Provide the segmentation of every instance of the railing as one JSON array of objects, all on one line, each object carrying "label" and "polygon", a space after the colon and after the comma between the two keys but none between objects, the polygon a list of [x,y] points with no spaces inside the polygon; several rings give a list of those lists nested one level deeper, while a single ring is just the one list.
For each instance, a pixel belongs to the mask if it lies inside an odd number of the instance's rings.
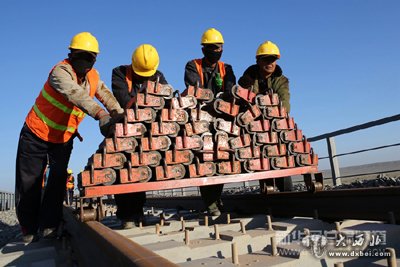
[{"label": "railing", "polygon": [[16,208],[15,207],[15,195],[14,193],[4,192],[0,192],[0,211],[4,211],[12,209]]},{"label": "railing", "polygon": [[336,136],[345,134],[369,128],[385,124],[391,122],[400,120],[400,114],[398,114],[393,116],[384,118],[377,120],[358,125],[343,129],[328,133],[316,136],[308,139],[308,141],[312,142],[321,140],[326,139],[327,143],[328,153],[328,157],[321,158],[319,159],[329,158],[333,182],[334,185],[341,185],[340,173],[340,169],[338,161],[338,157],[347,155],[360,153],[375,150],[391,147],[398,146],[400,145],[400,143],[391,144],[372,148],[355,151],[339,154],[336,153],[336,147],[334,137]]}]

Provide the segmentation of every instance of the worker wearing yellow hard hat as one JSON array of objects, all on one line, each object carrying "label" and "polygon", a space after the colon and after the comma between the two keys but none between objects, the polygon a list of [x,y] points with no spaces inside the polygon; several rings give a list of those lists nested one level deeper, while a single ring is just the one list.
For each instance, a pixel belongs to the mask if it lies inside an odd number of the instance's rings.
[{"label": "worker wearing yellow hard hat", "polygon": [[[124,112],[111,92],[100,78],[98,72],[93,67],[99,52],[99,45],[97,40],[90,32],[82,32],[75,35],[70,42],[68,57],[55,65],[46,76],[46,81],[40,92],[26,118],[19,139],[16,164],[16,202],[17,216],[20,223],[24,241],[31,241],[38,236],[52,236],[61,221],[62,213],[62,205],[66,188],[67,168],[73,145],[73,139],[77,137],[82,140],[78,132],[78,127],[86,114],[99,121],[99,127],[102,134],[106,136],[114,120],[110,115],[111,112],[114,118],[119,118],[119,114]],[[41,202],[41,186],[44,171],[48,161],[50,171],[44,195]],[[105,109],[92,98],[96,98],[104,105]]]},{"label": "worker wearing yellow hard hat", "polygon": [[[161,86],[166,86],[170,87],[162,72],[158,70],[158,67],[160,62],[159,55],[155,47],[149,44],[141,44],[133,51],[131,64],[125,65],[121,65],[113,69],[112,74],[112,91],[120,105],[125,108],[129,108],[128,107],[143,84],[148,81],[158,81]],[[121,220],[121,227],[124,229],[128,229],[137,225],[143,216],[143,207],[146,200],[146,192],[135,192],[137,193],[118,194],[114,196],[117,207],[116,217]]]},{"label": "worker wearing yellow hard hat", "polygon": [[154,81],[158,80],[160,84],[164,85],[168,84],[162,72],[158,71],[158,68],[160,61],[158,52],[155,47],[149,44],[142,44],[135,49],[132,55],[131,64],[118,66],[112,70],[112,90],[114,95],[122,107],[127,108],[128,103],[131,101],[137,91],[141,88],[141,84],[146,81]]},{"label": "worker wearing yellow hard hat", "polygon": [[256,51],[256,63],[247,68],[242,76],[238,81],[239,85],[245,88],[253,88],[254,93],[262,93],[271,89],[278,94],[281,101],[287,112],[290,112],[290,100],[289,83],[288,78],[283,75],[282,68],[277,64],[277,60],[281,57],[280,51],[277,45],[270,41],[265,41],[260,45]]},{"label": "worker wearing yellow hard hat", "polygon": [[[209,28],[202,34],[200,43],[202,47],[203,58],[201,58],[190,60],[185,67],[185,71],[184,80],[186,87],[199,85],[200,87],[209,89],[213,91],[215,97],[221,97],[219,98],[229,97],[231,89],[236,83],[236,79],[231,65],[225,63],[220,60],[223,52],[224,39],[221,33],[216,28]],[[221,196],[223,188],[223,184],[221,185],[216,185],[201,187],[200,188],[201,195],[209,215],[215,216],[221,214],[220,210],[222,206]],[[203,110],[212,112],[213,107],[209,105],[202,108]]]},{"label": "worker wearing yellow hard hat", "polygon": [[[277,64],[277,60],[281,58],[280,50],[276,44],[270,41],[266,41],[259,45],[256,51],[256,64],[252,65],[246,69],[242,76],[239,79],[238,83],[241,87],[249,89],[251,88],[255,94],[268,92],[271,90],[278,95],[283,107],[285,108],[287,112],[290,112],[290,103],[289,80],[283,74],[282,68]],[[283,178],[275,179],[275,184],[280,191],[290,191],[292,188],[292,182],[291,177],[285,177]],[[273,182],[273,178],[268,180],[260,180],[260,187],[264,188],[268,182]]]},{"label": "worker wearing yellow hard hat", "polygon": [[223,51],[224,40],[222,34],[214,28],[210,28],[205,31],[201,37],[201,41],[203,57],[198,59],[191,60],[186,64],[185,69],[184,81],[186,86],[193,85],[193,86],[198,84],[201,87],[211,89],[214,94],[221,92],[230,90],[236,83],[236,78],[232,69],[231,65],[225,63],[220,61]]},{"label": "worker wearing yellow hard hat", "polygon": [[68,175],[66,185],[66,189],[65,200],[66,204],[70,206],[71,205],[73,204],[73,199],[75,184],[75,180],[73,175],[73,171],[70,169],[67,170]]}]

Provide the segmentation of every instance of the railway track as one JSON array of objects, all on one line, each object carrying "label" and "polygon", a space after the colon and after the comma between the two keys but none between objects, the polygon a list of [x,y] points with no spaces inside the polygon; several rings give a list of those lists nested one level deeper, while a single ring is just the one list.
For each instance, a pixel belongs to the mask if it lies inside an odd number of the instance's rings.
[{"label": "railway track", "polygon": [[[263,195],[259,194],[227,195],[222,196],[225,211],[230,212],[237,212],[243,214],[269,214],[275,217],[291,217],[296,216],[315,217],[330,221],[346,219],[393,221],[400,222],[400,187],[387,187],[385,188],[376,188],[354,189],[324,191],[310,192],[290,192],[274,193]],[[147,206],[152,206],[162,208],[170,208],[190,210],[201,210],[204,205],[200,197],[187,196],[189,197],[175,197],[149,198],[146,203]]]},{"label": "railway track", "polygon": [[[148,199],[147,206],[153,208],[148,209],[141,226],[126,230],[119,229],[119,223],[115,216],[107,216],[100,222],[94,221],[80,222],[73,211],[66,209],[64,213],[65,223],[62,238],[58,240],[44,240],[24,246],[17,242],[11,243],[2,249],[1,259],[8,259],[8,262],[0,261],[4,266],[19,266],[20,262],[26,264],[34,254],[42,266],[42,262],[53,262],[53,266],[295,266],[332,266],[341,262],[346,266],[396,266],[396,259],[391,248],[399,250],[400,227],[394,223],[399,222],[399,209],[400,187],[328,191],[312,193],[305,192],[270,194],[265,196],[257,195],[238,195],[224,196],[225,213],[218,217],[209,217],[200,212],[202,204],[199,198],[192,197]],[[328,252],[373,251],[379,254],[375,257],[335,257],[328,256]],[[319,258],[312,252],[317,243],[304,243],[308,236],[310,240],[317,237],[326,241],[323,257]],[[360,233],[365,233],[364,245],[352,248],[351,244]],[[334,247],[341,235],[346,236],[347,247],[341,248]],[[381,243],[368,246],[375,238],[380,238]],[[108,215],[112,214],[111,209],[104,209]],[[50,255],[48,259],[43,258],[46,253]]]}]

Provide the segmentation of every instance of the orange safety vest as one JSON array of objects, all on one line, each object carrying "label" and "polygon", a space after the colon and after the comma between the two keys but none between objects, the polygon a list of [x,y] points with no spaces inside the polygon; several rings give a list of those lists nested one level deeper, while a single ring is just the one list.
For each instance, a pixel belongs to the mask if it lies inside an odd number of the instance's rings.
[{"label": "orange safety vest", "polygon": [[130,93],[132,90],[132,74],[133,76],[132,72],[133,72],[131,65],[127,65],[126,68],[126,79],[125,79],[128,86],[128,92]]},{"label": "orange safety vest", "polygon": [[[193,60],[195,64],[197,71],[200,77],[200,87],[203,87],[204,85],[204,80],[203,82],[204,77],[202,67],[202,59],[196,59],[194,60]],[[225,67],[224,62],[218,61],[218,67],[221,78],[223,82],[222,87],[222,91],[224,87],[224,78],[226,73],[225,71]]]},{"label": "orange safety vest", "polygon": [[[77,130],[78,126],[85,116],[84,112],[72,103],[67,100],[64,96],[53,88],[47,79],[42,90],[36,100],[34,105],[28,114],[25,121],[27,125],[34,134],[43,140],[54,143],[66,143]],[[99,80],[99,76],[96,70],[92,68],[87,74],[87,78],[89,82],[90,88],[89,96],[93,98],[96,92]],[[50,72],[50,74],[58,64],[70,64],[68,60],[66,59],[54,66]]]},{"label": "orange safety vest", "polygon": [[73,175],[70,175],[67,180],[67,186],[66,184],[68,190],[74,189],[74,179]]}]

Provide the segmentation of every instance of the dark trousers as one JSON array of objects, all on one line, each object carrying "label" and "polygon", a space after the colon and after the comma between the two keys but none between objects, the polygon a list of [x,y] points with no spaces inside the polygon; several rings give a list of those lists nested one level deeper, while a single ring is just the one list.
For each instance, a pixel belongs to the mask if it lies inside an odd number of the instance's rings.
[{"label": "dark trousers", "polygon": [[211,204],[213,204],[214,203],[220,205],[221,205],[221,196],[223,189],[224,185],[222,184],[218,184],[216,185],[204,186],[200,187],[200,191],[202,199],[207,209]]},{"label": "dark trousers", "polygon": [[[24,232],[32,234],[36,233],[38,229],[57,227],[62,218],[62,208],[64,196],[66,188],[67,170],[68,164],[73,146],[73,137],[66,143],[58,144],[47,142],[39,138],[24,124],[22,129],[20,135],[16,160],[16,211],[19,222]],[[41,200],[43,173],[46,167],[47,161],[49,161],[50,169],[49,175],[42,201]]]},{"label": "dark trousers", "polygon": [[146,193],[144,192],[137,192],[133,193],[121,194],[114,195],[115,201],[117,206],[117,210],[116,214],[117,218],[125,220],[133,220],[131,219],[138,220],[142,215],[143,217],[143,207],[146,200]]},{"label": "dark trousers", "polygon": [[71,206],[73,204],[73,200],[74,190],[72,189],[67,189],[65,197],[65,201],[67,205]]}]

